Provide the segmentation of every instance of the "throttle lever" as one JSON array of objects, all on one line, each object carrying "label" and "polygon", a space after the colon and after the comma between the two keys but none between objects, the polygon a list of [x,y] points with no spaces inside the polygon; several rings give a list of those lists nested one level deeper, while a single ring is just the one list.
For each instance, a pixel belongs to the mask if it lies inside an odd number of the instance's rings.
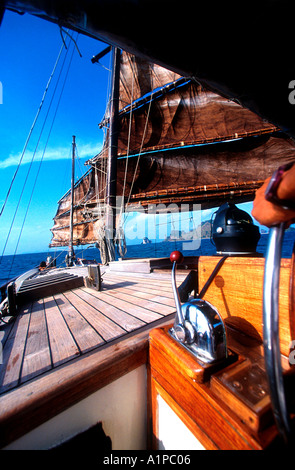
[{"label": "throttle lever", "polygon": [[178,251],[173,251],[170,256],[170,260],[173,262],[172,273],[172,285],[176,309],[176,314],[174,324],[169,333],[179,342],[183,345],[199,359],[205,363],[210,363],[222,360],[227,357],[227,353],[225,327],[222,319],[217,310],[208,302],[200,298],[191,300],[181,305],[178,290],[176,284],[176,265],[184,260],[182,253]]},{"label": "throttle lever", "polygon": [[172,269],[172,288],[175,302],[176,310],[176,314],[174,324],[174,332],[177,339],[182,342],[186,340],[185,319],[183,315],[181,305],[179,293],[176,284],[176,268],[177,264],[181,264],[183,261],[183,256],[181,252],[176,250],[177,251],[172,252],[170,256],[170,260],[173,264]]}]

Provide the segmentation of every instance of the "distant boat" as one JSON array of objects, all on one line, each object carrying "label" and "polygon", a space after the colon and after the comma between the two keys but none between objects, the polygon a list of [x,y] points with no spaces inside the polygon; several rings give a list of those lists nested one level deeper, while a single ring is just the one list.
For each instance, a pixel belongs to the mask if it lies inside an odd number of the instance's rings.
[{"label": "distant boat", "polygon": [[148,237],[144,237],[142,243],[143,244],[148,244],[152,243],[150,239]]}]

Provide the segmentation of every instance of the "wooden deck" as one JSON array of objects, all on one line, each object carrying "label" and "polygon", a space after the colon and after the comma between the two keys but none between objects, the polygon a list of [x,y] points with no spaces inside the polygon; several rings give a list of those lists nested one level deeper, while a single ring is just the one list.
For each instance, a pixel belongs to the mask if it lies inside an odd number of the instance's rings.
[{"label": "wooden deck", "polygon": [[[0,367],[0,427],[2,436],[0,443],[1,447],[31,428],[53,415],[51,409],[54,402],[55,414],[111,380],[116,374],[120,376],[129,368],[135,367],[138,363],[146,361],[149,329],[168,321],[173,322],[175,308],[169,272],[144,274],[136,273],[104,272],[103,277],[103,290],[98,291],[85,287],[77,288],[33,302],[25,306],[12,323],[1,327],[2,341],[2,363]],[[41,404],[46,410],[41,419],[33,410]],[[79,382],[79,392],[72,392],[71,387],[76,389]],[[67,393],[67,401],[62,403],[62,397]],[[179,282],[183,279],[184,275],[179,274]],[[137,350],[138,356],[133,355]]]},{"label": "wooden deck", "polygon": [[[12,323],[0,327],[3,363],[0,367],[0,449],[21,436],[129,372],[147,363],[149,359],[149,333],[153,328],[173,323],[175,311],[171,282],[171,264],[157,269],[150,265],[135,264],[133,272],[127,262],[127,272],[120,271],[121,265],[110,266],[103,276],[102,292],[84,287],[76,288],[31,303],[25,306]],[[263,364],[262,295],[264,260],[260,258],[232,258],[227,259],[206,292],[205,298],[215,306],[224,320],[227,330],[228,347],[234,352],[256,364]],[[279,306],[280,314],[280,345],[282,357],[286,362],[290,352],[290,343],[294,338],[294,325],[292,321],[294,309],[294,265],[289,258],[281,261]],[[177,270],[177,281],[179,285],[192,268],[197,269],[200,289],[206,283],[218,261],[217,257],[201,257],[185,264],[182,271]]]}]

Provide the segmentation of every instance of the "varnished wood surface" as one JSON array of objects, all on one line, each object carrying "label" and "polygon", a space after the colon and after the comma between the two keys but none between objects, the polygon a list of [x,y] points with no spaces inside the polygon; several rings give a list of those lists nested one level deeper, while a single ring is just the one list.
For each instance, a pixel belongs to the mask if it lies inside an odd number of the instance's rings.
[{"label": "varnished wood surface", "polygon": [[13,322],[4,327],[3,354],[3,362],[0,366],[0,411],[1,447],[38,424],[81,399],[122,374],[147,361],[148,333],[151,328],[168,320],[173,321],[175,309],[169,272],[167,275],[152,273],[148,275],[132,274],[125,275],[106,272],[103,276],[103,290],[99,292],[85,287],[76,289],[39,300],[25,306]]},{"label": "varnished wood surface", "polygon": [[[266,449],[277,441],[277,430],[271,415],[269,394],[264,396],[256,405],[251,405],[228,388],[222,380],[224,368],[218,372],[202,370],[200,366],[184,348],[172,342],[167,332],[167,328],[152,330],[150,337],[150,386],[153,445],[157,449],[158,427],[157,395],[161,395],[168,404],[207,449]],[[228,346],[238,356],[238,361],[227,368],[233,373],[238,375],[241,368],[245,368],[245,381],[249,376],[246,372],[248,364],[251,372],[253,365],[264,368],[263,349],[263,288],[264,258],[231,257],[226,260],[211,284],[204,297],[217,308],[226,325]],[[295,338],[294,329],[294,272],[293,260],[283,259],[281,263],[279,296],[280,342],[283,366],[288,368],[287,362],[291,340]],[[198,267],[199,291],[203,287],[220,259],[219,257],[199,257]],[[254,379],[253,387],[261,386],[259,379]]]},{"label": "varnished wood surface", "polygon": [[[200,366],[183,347],[176,351],[167,333],[167,328],[157,328],[150,333],[150,348],[149,352],[151,399],[149,414],[152,418],[152,445],[154,449],[158,449],[158,426],[157,395],[160,394],[172,409],[187,426],[206,449],[233,450],[261,450],[270,446],[277,435],[276,426],[272,423],[261,432],[255,432],[254,425],[249,426],[245,417],[248,417],[249,410],[242,412],[232,407],[232,401],[229,396],[214,393],[210,385],[213,378],[221,373],[213,370],[211,376],[207,376],[207,381],[203,383],[197,380],[195,374],[199,375]],[[195,361],[192,367],[187,366]],[[259,413],[257,413],[257,419],[259,419]],[[238,367],[241,362],[237,361]]]},{"label": "varnished wood surface", "polygon": [[[246,334],[262,341],[263,335],[263,290],[264,258],[231,257],[226,259],[220,270],[207,291],[204,298],[215,306],[228,326],[232,326],[236,329]],[[291,263],[291,259],[281,259],[279,299],[280,339],[281,353],[288,358],[290,351],[290,342],[295,339],[294,321],[293,317],[295,309],[294,298],[290,295]],[[199,262],[199,283],[201,289],[207,280],[220,258],[211,256],[213,257],[200,257]]]},{"label": "varnished wood surface", "polygon": [[[3,362],[0,367],[0,448],[95,391],[148,360],[148,333],[158,325],[173,322],[175,311],[170,274],[166,271],[127,273],[109,271],[103,274],[103,290],[99,292],[85,287],[75,289],[27,304],[12,323],[1,328],[3,349]],[[209,288],[205,296],[219,311],[228,326],[237,333],[232,337],[239,345],[244,337],[252,337],[258,345],[251,349],[252,354],[261,354],[262,345],[262,287],[264,260],[252,258],[228,258]],[[186,378],[180,389],[176,384],[176,377],[169,383],[168,375],[179,371],[182,362],[177,350],[173,352],[178,359],[173,366],[169,357],[158,343],[157,349],[160,354],[164,354],[165,361],[156,361],[158,369],[153,367],[153,378],[169,395],[173,394],[177,406],[191,406],[191,399],[179,392],[188,384],[193,387],[194,400],[200,399],[201,407],[208,412],[213,402],[220,429],[227,422],[232,426],[232,412],[210,395],[205,398],[203,393],[205,384],[200,383],[208,378],[192,366],[189,358],[185,358]],[[288,290],[293,284],[290,260],[282,260],[280,298],[281,350],[287,357],[289,352],[289,342],[294,336],[290,314],[295,310]],[[217,264],[219,257],[200,257],[197,265],[200,290]],[[245,439],[245,425],[239,424],[238,438],[230,435],[228,445],[240,447]],[[178,272],[176,281],[180,284],[189,271]],[[263,441],[259,441],[258,448],[269,442],[270,437],[264,434]],[[256,448],[257,444],[249,437],[249,448]],[[200,428],[203,419],[200,414]]]},{"label": "varnished wood surface", "polygon": [[35,301],[25,306],[12,324],[4,328],[5,337],[3,343],[3,363],[0,367],[0,374],[1,394],[43,373],[86,353],[91,350],[106,344],[133,331],[173,313],[175,309],[169,276],[166,280],[157,280],[155,285],[155,276],[151,275],[148,279],[138,276],[130,277],[105,273],[103,281],[103,290],[99,292],[85,287],[76,289]]}]

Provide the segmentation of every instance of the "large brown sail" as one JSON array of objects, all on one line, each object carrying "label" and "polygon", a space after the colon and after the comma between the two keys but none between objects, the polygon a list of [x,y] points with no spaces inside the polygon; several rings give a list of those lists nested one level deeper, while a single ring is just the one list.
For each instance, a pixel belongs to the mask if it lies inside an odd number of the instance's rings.
[{"label": "large brown sail", "polygon": [[[196,145],[223,141],[274,132],[277,128],[235,102],[222,97],[204,88],[195,81],[185,78],[154,64],[150,64],[123,51],[121,58],[119,122],[118,152],[119,156],[141,152],[151,151],[190,145]],[[100,125],[107,125],[107,118]],[[108,140],[106,137],[106,149]]]},{"label": "large brown sail", "polygon": [[[217,206],[228,200],[235,202],[245,202],[253,199],[255,191],[280,163],[294,160],[295,147],[292,141],[284,135],[274,126],[247,109],[204,88],[199,84],[156,65],[149,63],[123,52],[121,56],[119,122],[117,175],[117,196],[122,196],[127,210],[150,209],[158,204],[185,204],[192,208],[193,204],[200,204],[203,209]],[[86,244],[95,242],[102,223],[104,212],[106,163],[108,156],[108,131],[102,151],[87,163],[92,167],[75,186],[74,236],[77,244]],[[54,221],[52,246],[66,245],[68,238],[67,233],[70,195],[66,194],[60,201]],[[101,123],[108,128],[108,114]]]},{"label": "large brown sail", "polygon": [[[96,242],[98,237],[98,233],[104,213],[105,172],[96,172],[92,168],[75,184],[74,189],[73,233],[73,244],[76,245],[90,244]],[[59,200],[57,212],[54,218],[54,225],[51,230],[53,235],[50,245],[51,247],[66,246],[69,241],[69,226],[70,218],[71,192],[69,191]],[[101,199],[99,188],[103,187],[103,193]],[[99,184],[95,176],[95,172],[100,178]]]}]

